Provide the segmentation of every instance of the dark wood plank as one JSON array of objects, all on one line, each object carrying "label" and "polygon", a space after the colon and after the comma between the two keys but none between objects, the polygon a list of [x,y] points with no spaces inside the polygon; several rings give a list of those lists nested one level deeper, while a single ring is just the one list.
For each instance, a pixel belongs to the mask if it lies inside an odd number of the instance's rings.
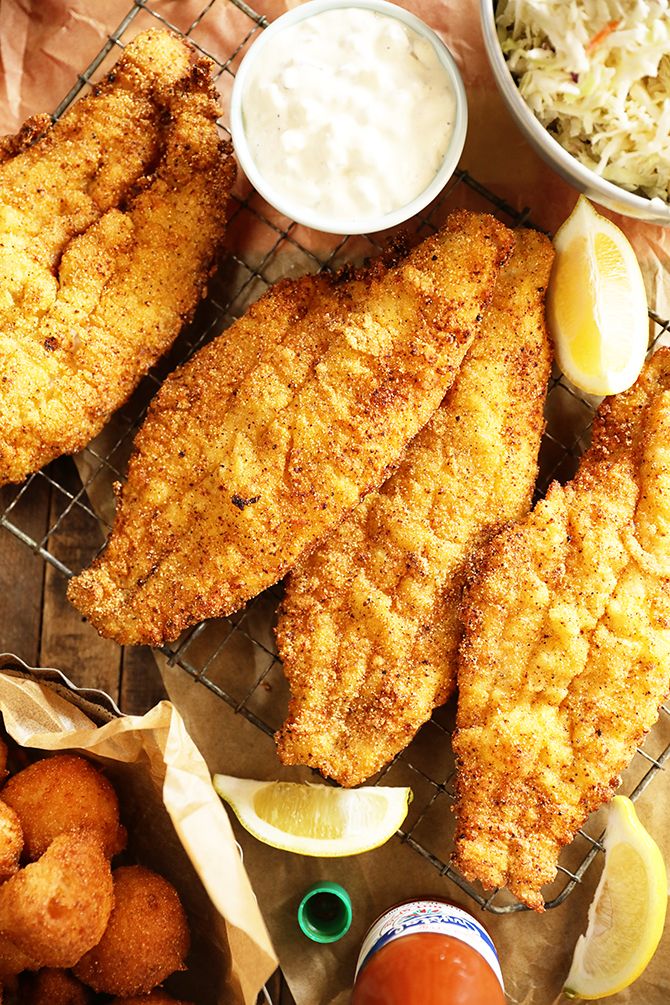
[{"label": "dark wood plank", "polygon": [[155,659],[150,649],[142,647],[129,647],[123,649],[122,660],[119,704],[122,711],[128,714],[142,714],[167,696]]},{"label": "dark wood plank", "polygon": [[[101,638],[66,599],[67,580],[61,572],[48,564],[45,577],[44,608],[40,655],[40,665],[59,668],[79,686],[99,688],[107,693],[117,702],[119,698],[122,650],[115,642]],[[75,504],[49,537],[49,551],[70,569],[78,570],[87,564],[95,550],[102,543],[103,533],[97,522],[79,506]],[[57,482],[73,494],[79,490],[80,482],[72,461],[67,457],[58,462]],[[67,503],[67,497],[55,488],[52,493],[50,528],[55,526]]]},{"label": "dark wood plank", "polygon": [[[44,581],[44,561],[7,529],[0,528],[0,651],[12,652],[30,665],[36,665],[39,659]],[[8,516],[9,520],[32,539],[39,542],[46,531],[49,511],[50,489],[46,480],[36,479]],[[4,511],[17,494],[18,487],[0,488],[0,513]]]}]

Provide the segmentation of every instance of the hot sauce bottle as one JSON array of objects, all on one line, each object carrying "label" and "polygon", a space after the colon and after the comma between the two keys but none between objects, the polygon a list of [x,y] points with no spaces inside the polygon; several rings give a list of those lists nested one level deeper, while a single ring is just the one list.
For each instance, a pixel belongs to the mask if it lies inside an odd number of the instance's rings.
[{"label": "hot sauce bottle", "polygon": [[484,927],[465,910],[447,902],[427,899],[417,899],[391,908],[372,925],[363,942],[358,960],[351,1005],[505,1005],[504,985],[495,947]]}]

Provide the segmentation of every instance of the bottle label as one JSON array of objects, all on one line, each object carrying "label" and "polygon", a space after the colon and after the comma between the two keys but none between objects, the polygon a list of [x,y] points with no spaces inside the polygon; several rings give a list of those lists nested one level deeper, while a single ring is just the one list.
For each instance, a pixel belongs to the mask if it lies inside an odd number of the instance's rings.
[{"label": "bottle label", "polygon": [[491,967],[504,991],[503,979],[495,946],[485,929],[467,912],[453,905],[435,901],[422,900],[401,905],[392,909],[382,916],[370,929],[361,948],[355,974],[356,978],[363,967],[374,954],[387,944],[406,935],[429,932],[446,935],[464,942],[480,954]]}]

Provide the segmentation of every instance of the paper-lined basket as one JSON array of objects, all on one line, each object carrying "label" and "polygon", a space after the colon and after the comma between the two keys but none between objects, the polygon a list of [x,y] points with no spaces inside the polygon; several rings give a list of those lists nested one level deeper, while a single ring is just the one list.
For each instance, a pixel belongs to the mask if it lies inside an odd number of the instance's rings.
[{"label": "paper-lined basket", "polygon": [[137,860],[166,876],[176,886],[190,920],[193,944],[186,972],[169,979],[165,986],[175,995],[202,1005],[254,1005],[261,988],[278,964],[225,811],[213,788],[205,762],[188,734],[180,715],[169,701],[162,701],[143,716],[124,716],[107,694],[76,687],[56,669],[31,669],[13,655],[0,654],[0,707],[7,733],[21,747],[44,751],[75,750],[102,764],[119,795],[122,819],[129,831],[129,851]]}]

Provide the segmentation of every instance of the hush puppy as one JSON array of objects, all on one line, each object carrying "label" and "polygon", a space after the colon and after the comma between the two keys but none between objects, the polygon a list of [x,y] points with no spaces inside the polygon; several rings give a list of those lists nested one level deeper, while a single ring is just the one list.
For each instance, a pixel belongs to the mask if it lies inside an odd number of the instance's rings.
[{"label": "hush puppy", "polygon": [[119,809],[117,796],[110,782],[87,760],[72,754],[60,754],[37,761],[11,777],[2,790],[2,799],[17,813],[23,832],[25,853],[29,861],[36,861],[47,849],[55,838],[74,830],[91,830],[97,834],[107,856],[111,857],[123,849],[126,837],[125,830],[119,823]]},{"label": "hush puppy", "polygon": [[113,884],[109,861],[103,851],[98,836],[89,830],[57,836],[38,861],[20,870],[0,888],[0,932],[40,967],[72,967],[85,953],[99,942],[105,931],[113,906]]},{"label": "hush puppy", "polygon": [[108,925],[99,942],[83,956],[74,969],[75,976],[96,991],[127,998],[149,992],[175,971],[185,969],[184,960],[189,950],[190,938],[187,920],[176,890],[167,880],[143,866],[118,867],[114,872],[114,905]]},{"label": "hush puppy", "polygon": [[66,970],[47,968],[40,971],[26,980],[22,992],[21,1001],[28,1005],[90,1005],[92,999],[89,991]]},{"label": "hush puppy", "polygon": [[11,807],[0,801],[0,883],[4,883],[8,879],[18,870],[20,858],[23,847],[23,834],[18,815]]},{"label": "hush puppy", "polygon": [[0,934],[0,980],[4,983],[10,978],[14,977],[27,969],[37,969],[40,965],[24,953],[8,939],[4,935]]}]

